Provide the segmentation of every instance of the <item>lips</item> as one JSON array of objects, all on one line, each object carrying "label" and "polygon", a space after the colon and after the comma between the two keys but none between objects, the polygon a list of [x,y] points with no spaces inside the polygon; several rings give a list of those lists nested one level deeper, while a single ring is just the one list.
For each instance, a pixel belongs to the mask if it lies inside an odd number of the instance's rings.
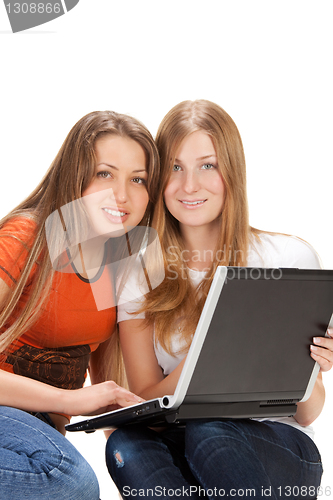
[{"label": "lips", "polygon": [[123,223],[126,221],[130,214],[129,212],[116,209],[115,208],[103,207],[102,209],[107,219],[112,223],[116,224]]},{"label": "lips", "polygon": [[114,209],[104,208],[103,209],[104,211],[113,216],[120,217],[127,215],[127,212],[122,212]]},{"label": "lips", "polygon": [[203,199],[199,200],[178,200],[182,203],[183,207],[195,209],[193,208],[198,208],[204,204],[207,200],[208,199]]}]

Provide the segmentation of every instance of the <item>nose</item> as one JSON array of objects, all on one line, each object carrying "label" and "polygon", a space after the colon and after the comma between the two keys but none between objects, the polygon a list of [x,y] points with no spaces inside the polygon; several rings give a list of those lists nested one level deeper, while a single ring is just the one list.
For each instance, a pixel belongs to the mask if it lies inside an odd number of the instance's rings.
[{"label": "nose", "polygon": [[196,171],[195,171],[190,170],[185,173],[184,179],[183,190],[187,193],[189,194],[197,192],[200,188],[200,185],[198,175]]},{"label": "nose", "polygon": [[113,197],[116,203],[117,204],[121,204],[119,205],[126,203],[128,200],[128,195],[126,183],[120,180],[117,180],[119,181],[114,183],[112,189],[113,193]]}]

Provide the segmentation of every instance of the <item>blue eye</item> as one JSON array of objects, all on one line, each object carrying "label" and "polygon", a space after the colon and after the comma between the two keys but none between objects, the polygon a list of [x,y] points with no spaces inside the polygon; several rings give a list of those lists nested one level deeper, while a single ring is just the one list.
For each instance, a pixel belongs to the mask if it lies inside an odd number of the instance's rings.
[{"label": "blue eye", "polygon": [[203,165],[202,166],[201,168],[205,170],[208,170],[216,168],[215,165],[208,163]]},{"label": "blue eye", "polygon": [[178,165],[174,165],[173,167],[173,171],[180,171],[181,169],[182,168]]}]

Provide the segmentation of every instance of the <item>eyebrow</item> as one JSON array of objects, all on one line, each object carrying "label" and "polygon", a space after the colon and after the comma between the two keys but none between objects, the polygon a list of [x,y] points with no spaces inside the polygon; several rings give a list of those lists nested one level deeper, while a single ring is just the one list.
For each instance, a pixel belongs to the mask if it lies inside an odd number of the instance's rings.
[{"label": "eyebrow", "polygon": [[[196,158],[197,162],[199,160],[204,160],[210,158],[217,158],[217,155],[213,154],[209,155],[207,155],[200,157]],[[181,160],[176,158],[175,157],[175,161],[180,162],[181,162]]]},{"label": "eyebrow", "polygon": [[[119,168],[113,165],[109,164],[105,162],[101,162],[97,164],[97,166],[104,165],[108,167],[116,170],[119,171]],[[144,169],[138,169],[131,171],[137,173],[143,172],[147,172],[146,168]]]}]

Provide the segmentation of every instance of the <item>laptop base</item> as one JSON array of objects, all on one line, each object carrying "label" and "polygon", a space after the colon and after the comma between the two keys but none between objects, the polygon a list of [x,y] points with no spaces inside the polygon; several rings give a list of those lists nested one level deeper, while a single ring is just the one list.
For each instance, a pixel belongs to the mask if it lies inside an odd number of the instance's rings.
[{"label": "laptop base", "polygon": [[284,416],[293,416],[297,410],[297,404],[294,402],[288,402],[280,404],[267,404],[267,402],[235,402],[227,403],[185,404],[180,406],[176,413],[172,414],[166,413],[165,420],[169,423],[184,423],[187,421],[195,419],[204,419],[208,420],[219,419],[258,418],[270,418]]}]

